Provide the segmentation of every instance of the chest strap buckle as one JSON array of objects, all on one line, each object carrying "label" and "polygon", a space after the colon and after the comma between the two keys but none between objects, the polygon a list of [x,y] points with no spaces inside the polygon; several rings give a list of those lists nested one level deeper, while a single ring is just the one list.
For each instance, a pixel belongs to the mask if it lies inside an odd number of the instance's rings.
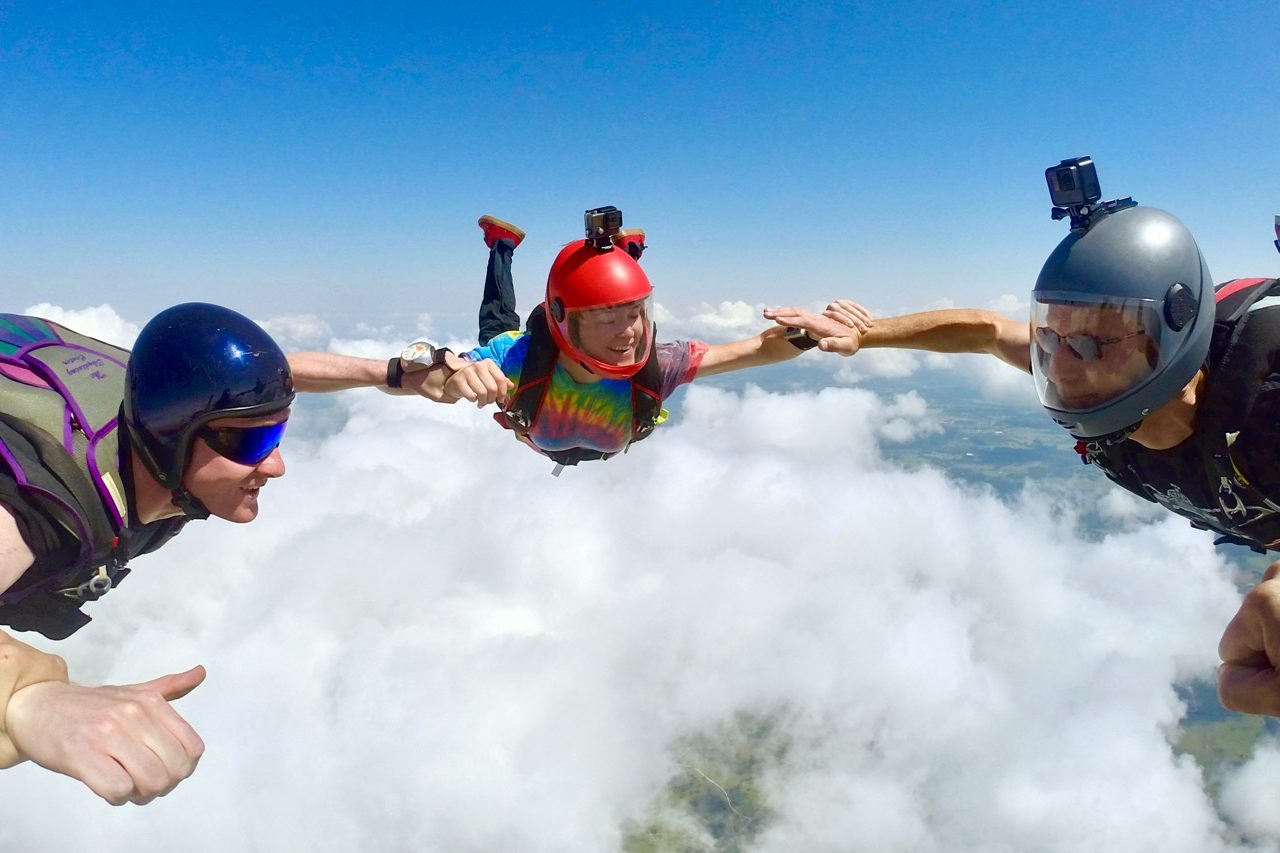
[{"label": "chest strap buckle", "polygon": [[60,595],[79,601],[95,601],[104,595],[112,589],[113,581],[107,569],[104,565],[98,568],[95,574],[86,581],[75,587],[70,587],[59,590]]}]

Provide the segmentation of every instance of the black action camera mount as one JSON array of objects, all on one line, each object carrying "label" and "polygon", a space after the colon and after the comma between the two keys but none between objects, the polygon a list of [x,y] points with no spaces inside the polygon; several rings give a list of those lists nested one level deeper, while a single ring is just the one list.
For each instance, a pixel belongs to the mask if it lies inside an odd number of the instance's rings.
[{"label": "black action camera mount", "polygon": [[1137,205],[1131,197],[1099,202],[1102,195],[1095,165],[1091,157],[1084,156],[1065,160],[1044,170],[1053,205],[1051,216],[1056,221],[1070,216],[1072,231],[1085,231],[1090,227],[1096,217]]}]

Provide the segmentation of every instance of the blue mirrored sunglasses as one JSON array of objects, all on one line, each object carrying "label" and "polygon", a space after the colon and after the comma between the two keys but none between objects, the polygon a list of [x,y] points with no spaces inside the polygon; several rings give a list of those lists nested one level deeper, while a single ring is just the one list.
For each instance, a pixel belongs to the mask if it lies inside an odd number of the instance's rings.
[{"label": "blue mirrored sunglasses", "polygon": [[288,421],[281,421],[280,423],[248,427],[220,427],[202,426],[195,434],[201,438],[217,453],[240,464],[256,465],[266,459],[281,442]]}]

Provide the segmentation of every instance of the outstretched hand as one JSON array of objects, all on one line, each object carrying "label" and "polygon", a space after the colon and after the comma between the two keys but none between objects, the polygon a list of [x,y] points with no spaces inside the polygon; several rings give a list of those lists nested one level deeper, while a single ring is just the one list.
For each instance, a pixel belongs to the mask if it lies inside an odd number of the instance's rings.
[{"label": "outstretched hand", "polygon": [[470,363],[450,375],[444,386],[444,402],[451,403],[463,399],[473,402],[479,407],[505,399],[514,386],[494,360],[484,359]]},{"label": "outstretched hand", "polygon": [[205,747],[199,735],[168,703],[188,694],[204,680],[206,673],[201,665],[186,671],[134,685],[89,687],[61,682],[42,682],[20,689],[11,696],[5,717],[10,737],[23,756],[46,768],[78,779],[113,806],[131,802],[141,805],[166,794],[193,772]]},{"label": "outstretched hand", "polygon": [[1280,597],[1280,560],[1268,566],[1260,583],[1246,595],[1239,609],[1226,628],[1219,644],[1219,655],[1223,662],[1219,669],[1218,691],[1221,704],[1228,709],[1245,713],[1280,716]]},{"label": "outstretched hand", "polygon": [[875,324],[872,316],[863,306],[850,300],[838,300],[829,304],[823,313],[819,314],[794,306],[764,309],[764,317],[775,321],[778,325],[803,329],[819,339],[819,348],[826,352],[834,352],[844,356],[851,356],[860,349],[861,336]]}]

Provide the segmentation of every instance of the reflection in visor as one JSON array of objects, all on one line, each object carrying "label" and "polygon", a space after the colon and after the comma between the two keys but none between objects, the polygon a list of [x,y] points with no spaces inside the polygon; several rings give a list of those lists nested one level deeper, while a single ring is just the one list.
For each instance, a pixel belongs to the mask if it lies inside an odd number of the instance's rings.
[{"label": "reflection in visor", "polygon": [[1084,361],[1098,361],[1102,356],[1102,350],[1105,346],[1123,341],[1138,335],[1144,335],[1145,331],[1139,330],[1119,337],[1105,338],[1083,334],[1060,335],[1046,326],[1035,328],[1036,344],[1048,354],[1054,354],[1060,346],[1065,346],[1068,352]]},{"label": "reflection in visor", "polygon": [[631,322],[644,316],[646,309],[645,300],[607,307],[584,309],[579,312],[580,322],[585,324],[602,325],[612,325],[624,322]]},{"label": "reflection in visor", "polygon": [[1053,408],[1069,412],[1085,412],[1115,400],[1141,385],[1155,373],[1160,363],[1160,336],[1163,328],[1157,301],[1136,299],[1114,300],[1093,303],[1036,301],[1032,311],[1033,372],[1042,403]]}]

